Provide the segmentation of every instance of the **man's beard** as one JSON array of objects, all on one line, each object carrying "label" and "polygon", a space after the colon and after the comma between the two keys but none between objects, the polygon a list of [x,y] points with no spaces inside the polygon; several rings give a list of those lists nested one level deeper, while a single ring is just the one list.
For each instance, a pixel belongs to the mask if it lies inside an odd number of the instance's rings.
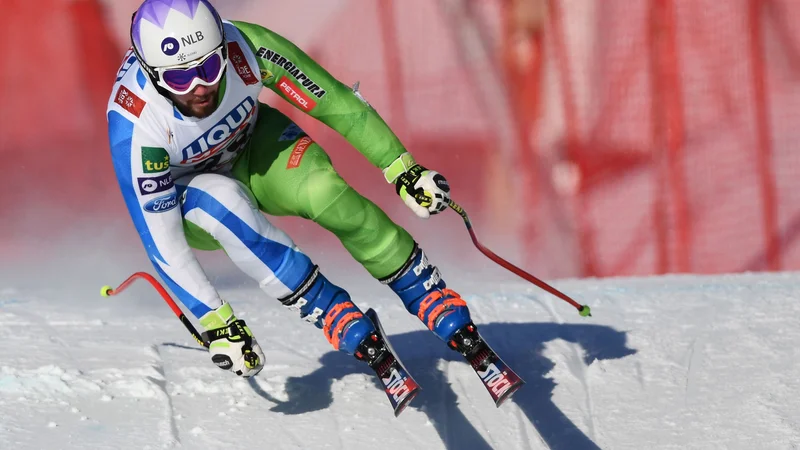
[{"label": "man's beard", "polygon": [[194,101],[188,105],[181,104],[178,102],[174,102],[181,113],[185,116],[200,118],[206,118],[216,111],[218,104],[217,98],[219,94],[219,90],[212,94],[209,103],[202,105],[197,105]]},{"label": "man's beard", "polygon": [[192,106],[192,116],[199,118],[205,118],[209,116],[215,112],[217,108],[217,103],[215,98],[212,98],[210,102],[206,105],[197,107],[198,106]]}]

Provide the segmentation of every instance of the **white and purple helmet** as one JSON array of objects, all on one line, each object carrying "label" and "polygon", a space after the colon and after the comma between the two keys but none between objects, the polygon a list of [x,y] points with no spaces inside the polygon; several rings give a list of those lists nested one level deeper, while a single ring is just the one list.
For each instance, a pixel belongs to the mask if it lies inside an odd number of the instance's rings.
[{"label": "white and purple helmet", "polygon": [[140,63],[156,85],[173,93],[180,94],[191,91],[197,84],[211,85],[219,81],[226,66],[227,55],[224,32],[221,18],[213,6],[206,0],[145,0],[133,15],[131,27],[131,39],[134,51]]}]

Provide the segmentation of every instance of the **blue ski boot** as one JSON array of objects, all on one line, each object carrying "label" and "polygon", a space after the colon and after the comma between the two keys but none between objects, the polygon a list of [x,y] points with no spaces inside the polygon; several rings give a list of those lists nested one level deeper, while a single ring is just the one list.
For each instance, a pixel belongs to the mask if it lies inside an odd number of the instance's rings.
[{"label": "blue ski boot", "polygon": [[418,317],[428,329],[445,342],[449,342],[457,332],[471,322],[469,310],[465,302],[458,293],[448,288],[442,279],[438,268],[430,264],[426,256],[416,243],[412,252],[406,263],[394,274],[380,281],[386,284],[400,297],[408,312]]}]

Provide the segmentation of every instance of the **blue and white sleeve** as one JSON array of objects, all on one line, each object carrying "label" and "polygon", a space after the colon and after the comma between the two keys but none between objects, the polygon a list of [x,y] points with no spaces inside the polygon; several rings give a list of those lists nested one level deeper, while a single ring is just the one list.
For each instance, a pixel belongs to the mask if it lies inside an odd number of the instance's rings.
[{"label": "blue and white sleeve", "polygon": [[221,305],[221,299],[198,262],[184,235],[183,222],[179,198],[171,176],[168,153],[165,144],[152,136],[156,134],[147,130],[146,126],[125,111],[111,109],[108,113],[108,131],[113,164],[118,182],[128,210],[150,260],[161,277],[182,303],[198,318]]}]

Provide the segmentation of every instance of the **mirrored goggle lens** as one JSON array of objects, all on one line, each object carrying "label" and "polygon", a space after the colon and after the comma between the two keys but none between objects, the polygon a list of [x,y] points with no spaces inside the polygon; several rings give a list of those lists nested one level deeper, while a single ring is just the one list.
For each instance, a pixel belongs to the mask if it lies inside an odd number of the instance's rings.
[{"label": "mirrored goggle lens", "polygon": [[209,83],[214,81],[219,75],[223,67],[222,62],[222,58],[219,52],[216,52],[199,65],[184,69],[170,69],[163,71],[161,75],[163,82],[176,91],[188,91],[195,78],[199,78],[204,81]]}]

